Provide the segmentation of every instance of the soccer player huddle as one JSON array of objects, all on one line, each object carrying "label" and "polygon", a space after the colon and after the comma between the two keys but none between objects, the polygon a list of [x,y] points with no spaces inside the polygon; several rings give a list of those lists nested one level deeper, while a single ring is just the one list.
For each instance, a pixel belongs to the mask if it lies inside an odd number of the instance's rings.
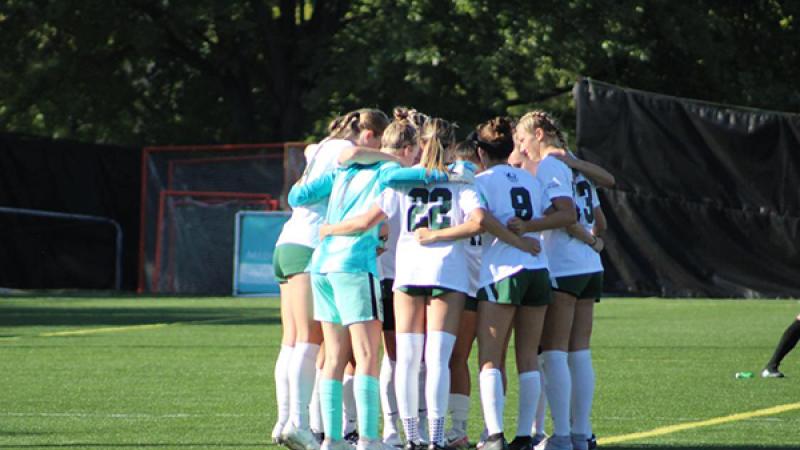
[{"label": "soccer player huddle", "polygon": [[[360,450],[466,448],[470,401],[469,353],[477,339],[481,409],[485,427],[477,447],[487,450],[583,450],[593,445],[590,417],[594,385],[590,345],[594,302],[601,297],[603,268],[600,258],[605,221],[594,186],[612,186],[615,178],[599,166],[577,159],[567,148],[565,139],[553,119],[543,111],[531,111],[516,121],[500,116],[478,125],[464,141],[456,142],[454,124],[399,106],[392,121],[381,111],[361,108],[331,122],[328,137],[306,149],[307,167],[287,198],[294,211],[277,241],[273,264],[281,286],[282,347],[275,368],[278,416],[271,438],[293,450],[349,450],[353,444]],[[506,443],[503,419],[507,381],[518,385],[517,427],[514,439]],[[513,330],[517,379],[505,372],[505,360]],[[546,438],[544,432],[545,403],[549,406],[553,428]]]}]

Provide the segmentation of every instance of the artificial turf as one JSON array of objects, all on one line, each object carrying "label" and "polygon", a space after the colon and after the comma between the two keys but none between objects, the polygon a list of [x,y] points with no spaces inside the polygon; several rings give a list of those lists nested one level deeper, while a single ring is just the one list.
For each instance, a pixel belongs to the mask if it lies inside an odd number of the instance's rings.
[{"label": "artificial turf", "polygon": [[[277,298],[8,297],[0,299],[0,448],[107,448],[111,449],[254,448],[272,447],[269,436],[276,414],[272,371],[281,341]],[[604,300],[596,306],[593,352],[597,383],[592,425],[603,449],[800,449],[800,349],[789,355],[782,366],[786,379],[734,379],[735,371],[759,372],[785,328],[800,311],[800,302],[793,300],[678,300],[625,298]],[[790,405],[787,411],[752,417],[738,416],[727,422],[604,444],[604,440],[639,432],[759,410],[779,405]],[[515,430],[516,384],[510,375],[506,420],[507,436],[512,437]],[[474,376],[470,435],[475,441],[481,430],[476,380]],[[513,356],[509,357],[509,370],[514,371]]]}]

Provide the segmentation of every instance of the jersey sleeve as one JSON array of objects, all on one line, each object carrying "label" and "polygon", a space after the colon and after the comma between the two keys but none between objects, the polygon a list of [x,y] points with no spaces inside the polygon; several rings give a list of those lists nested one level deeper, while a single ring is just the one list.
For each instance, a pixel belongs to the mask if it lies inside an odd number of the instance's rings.
[{"label": "jersey sleeve", "polygon": [[321,176],[307,183],[294,185],[290,191],[287,198],[288,202],[291,207],[303,206],[309,204],[318,202],[330,196],[337,171],[328,171]]},{"label": "jersey sleeve", "polygon": [[472,186],[466,187],[467,186],[461,188],[459,195],[458,203],[460,208],[463,212],[464,216],[469,216],[470,213],[476,209],[481,208],[485,208],[480,199],[478,192]]},{"label": "jersey sleeve", "polygon": [[396,165],[381,171],[380,176],[380,182],[382,186],[394,186],[413,185],[428,184],[447,181],[449,176],[445,173],[437,170],[428,171],[427,169],[419,167],[405,168]]},{"label": "jersey sleeve", "polygon": [[546,197],[549,200],[559,197],[564,197],[573,198],[572,175],[568,167],[564,164],[552,157],[546,158],[540,163],[536,176],[540,182]]}]

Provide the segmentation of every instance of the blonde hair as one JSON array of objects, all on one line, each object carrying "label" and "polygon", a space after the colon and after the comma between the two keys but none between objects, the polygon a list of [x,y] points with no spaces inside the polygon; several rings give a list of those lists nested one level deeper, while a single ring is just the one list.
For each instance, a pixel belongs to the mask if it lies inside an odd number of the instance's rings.
[{"label": "blonde hair", "polygon": [[529,133],[534,134],[537,127],[543,131],[545,138],[545,142],[559,148],[566,148],[567,144],[565,139],[555,120],[551,116],[545,112],[540,110],[536,110],[527,113],[520,119],[518,125],[523,129]]},{"label": "blonde hair", "polygon": [[331,137],[342,139],[353,139],[359,135],[363,130],[372,130],[376,137],[381,136],[389,123],[389,120],[385,113],[377,109],[363,108],[352,112],[335,119],[331,124]]},{"label": "blonde hair", "polygon": [[455,127],[446,120],[439,118],[430,118],[424,125],[420,134],[420,140],[424,149],[421,161],[422,166],[429,170],[437,170],[445,172],[448,158],[447,152],[455,141]]},{"label": "blonde hair", "polygon": [[418,136],[417,129],[412,123],[404,119],[391,122],[384,132],[381,139],[381,147],[384,148],[394,150],[399,150],[408,145],[416,145],[418,142]]}]

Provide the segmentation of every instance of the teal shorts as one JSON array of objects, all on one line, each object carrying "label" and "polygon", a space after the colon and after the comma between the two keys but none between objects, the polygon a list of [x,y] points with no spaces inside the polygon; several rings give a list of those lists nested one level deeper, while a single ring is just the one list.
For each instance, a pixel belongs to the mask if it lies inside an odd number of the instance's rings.
[{"label": "teal shorts", "polygon": [[520,306],[543,306],[551,303],[551,289],[548,269],[523,269],[515,274],[484,287],[479,290],[477,296],[478,300],[502,304]]},{"label": "teal shorts", "polygon": [[602,295],[603,285],[603,271],[599,272],[559,277],[555,277],[551,278],[551,284],[554,291],[561,291],[573,296],[580,300],[582,299],[595,300],[600,299]]},{"label": "teal shorts", "polygon": [[283,244],[276,247],[273,254],[273,267],[275,278],[281,283],[287,282],[288,277],[296,274],[305,272],[307,266],[311,259],[314,249],[309,247],[297,244]]},{"label": "teal shorts", "polygon": [[383,306],[381,300],[380,282],[370,273],[366,272],[349,273],[341,272],[334,272],[325,274],[311,273],[311,281],[314,304],[314,319],[318,321],[339,324],[346,326],[354,323],[375,320],[383,320]]}]

